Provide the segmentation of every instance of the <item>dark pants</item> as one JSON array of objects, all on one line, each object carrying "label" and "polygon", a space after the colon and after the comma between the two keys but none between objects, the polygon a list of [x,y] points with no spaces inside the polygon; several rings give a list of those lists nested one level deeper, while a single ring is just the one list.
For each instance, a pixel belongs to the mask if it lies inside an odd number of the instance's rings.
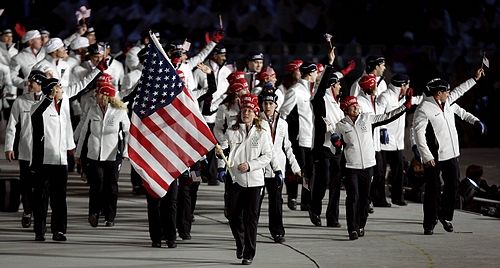
[{"label": "dark pants", "polygon": [[44,235],[46,230],[46,220],[48,212],[49,201],[52,212],[51,215],[51,232],[55,233],[59,232],[66,233],[67,223],[67,215],[66,192],[68,176],[66,165],[47,165],[45,164],[41,166],[40,171],[37,171],[37,175],[34,181],[34,214],[34,230],[36,235]]},{"label": "dark pants", "polygon": [[133,189],[134,193],[138,194],[144,192],[144,189],[142,183],[142,179],[138,173],[132,165],[131,168],[131,182]]},{"label": "dark pants", "polygon": [[346,179],[344,183],[346,190],[346,218],[348,230],[349,233],[353,232],[365,227],[368,215],[368,199],[370,188],[370,181],[373,175],[373,169],[372,167],[365,169],[354,169],[346,168]]},{"label": "dark pants", "polygon": [[178,178],[179,182],[177,201],[177,229],[180,234],[190,234],[191,230],[194,208],[196,200],[197,193],[199,182],[193,182],[189,174],[190,173],[185,172]]},{"label": "dark pants", "polygon": [[[341,171],[340,167],[341,155],[332,155],[327,152],[315,151],[313,156],[317,159],[314,162],[314,173],[311,185],[311,196],[310,211],[314,214],[319,216],[322,212],[322,203],[327,187],[329,190],[329,199],[326,214],[328,224],[329,223],[338,223],[339,213],[340,188],[341,184]],[[323,148],[320,150],[329,150],[329,148]]]},{"label": "dark pants", "polygon": [[21,198],[23,209],[25,214],[29,214],[33,213],[33,202],[34,180],[35,176],[34,172],[30,168],[30,162],[25,160],[19,160],[20,179],[21,189]]},{"label": "dark pants", "polygon": [[403,150],[396,150],[394,151],[382,151],[384,162],[382,168],[382,175],[386,175],[387,164],[390,166],[391,172],[390,180],[391,184],[391,199],[394,201],[404,200],[403,189],[403,181],[404,177],[403,168]]},{"label": "dark pants", "polygon": [[[312,153],[310,148],[292,146],[297,148],[293,150],[296,157],[298,163],[304,175],[303,181],[304,180],[310,181],[312,177],[313,173],[313,164]],[[292,199],[296,199],[298,194],[298,180],[288,181],[287,180],[286,185],[288,200]],[[307,188],[302,187],[301,192],[301,209],[308,209],[311,197],[310,190],[306,189]]]},{"label": "dark pants", "polygon": [[[455,199],[456,198],[457,188],[460,176],[459,171],[459,165],[458,158],[452,158],[452,159],[437,162],[435,167],[424,165],[424,171],[425,189],[423,206],[424,210],[424,220],[423,225],[424,229],[428,229],[432,230],[438,218],[451,221],[453,219]],[[443,181],[442,194],[441,191],[441,177]]]},{"label": "dark pants", "polygon": [[252,260],[256,252],[257,228],[259,217],[259,205],[261,193],[263,187],[243,187],[236,183],[231,185],[231,189],[229,193],[229,222],[232,233],[236,243],[237,250],[243,250],[243,258]]},{"label": "dark pants", "polygon": [[383,204],[387,203],[386,197],[385,184],[385,175],[384,171],[386,170],[384,167],[384,161],[382,153],[379,151],[375,152],[376,164],[373,168],[373,179],[371,183],[370,195],[369,198],[372,203],[376,205]]},{"label": "dark pants", "polygon": [[102,210],[106,221],[114,221],[117,209],[117,202],[119,191],[118,185],[119,171],[119,167],[121,166],[122,160],[108,161],[98,161],[90,159],[87,159],[89,170],[88,168],[89,195],[89,215],[95,214],[99,215]]},{"label": "dark pants", "polygon": [[259,217],[262,203],[265,196],[266,189],[268,193],[268,204],[269,226],[269,231],[273,238],[278,235],[285,236],[285,230],[283,224],[283,212],[282,205],[283,207],[282,189],[282,185],[278,186],[277,182],[275,177],[266,177],[265,180],[265,189],[262,190],[259,206]]},{"label": "dark pants", "polygon": [[177,198],[178,186],[178,180],[174,180],[170,185],[165,196],[159,199],[153,197],[146,193],[149,230],[150,238],[153,242],[162,242],[160,240],[175,241],[177,236],[176,229]]}]

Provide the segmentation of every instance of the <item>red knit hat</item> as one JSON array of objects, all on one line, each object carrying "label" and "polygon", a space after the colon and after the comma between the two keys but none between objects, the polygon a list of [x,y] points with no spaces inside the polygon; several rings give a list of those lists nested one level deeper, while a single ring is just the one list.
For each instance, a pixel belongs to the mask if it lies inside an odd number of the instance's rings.
[{"label": "red knit hat", "polygon": [[303,63],[303,61],[299,59],[295,59],[297,60],[293,60],[290,62],[285,66],[285,72],[290,73],[291,73],[300,68],[300,67]]},{"label": "red knit hat", "polygon": [[359,83],[360,88],[364,91],[371,90],[375,88],[377,84],[376,76],[373,74],[367,74],[362,77],[358,83]]},{"label": "red knit hat", "polygon": [[236,71],[232,73],[227,77],[228,82],[231,84],[237,80],[240,79],[244,79],[245,77],[245,72],[241,71]]},{"label": "red knit hat", "polygon": [[116,93],[116,89],[114,87],[111,83],[104,83],[97,87],[97,88],[96,92],[103,95],[111,97],[115,97]]},{"label": "red knit hat", "polygon": [[262,82],[264,82],[270,79],[271,77],[276,75],[274,69],[270,67],[266,67],[260,72],[256,75],[256,79]]},{"label": "red knit hat", "polygon": [[347,108],[351,106],[351,105],[358,104],[357,99],[355,96],[347,96],[341,101],[340,106],[341,110],[345,112],[347,109]]},{"label": "red knit hat", "polygon": [[250,109],[253,110],[256,115],[258,115],[260,110],[258,103],[258,99],[257,95],[248,93],[250,94],[245,94],[240,97],[240,110],[246,109]]},{"label": "red knit hat", "polygon": [[236,93],[241,91],[242,90],[248,90],[248,86],[249,88],[247,81],[244,79],[241,79],[237,80],[233,83],[229,85],[228,90],[231,93]]},{"label": "red knit hat", "polygon": [[106,73],[102,73],[98,78],[96,82],[96,85],[98,88],[102,85],[107,84],[112,84],[112,76]]}]

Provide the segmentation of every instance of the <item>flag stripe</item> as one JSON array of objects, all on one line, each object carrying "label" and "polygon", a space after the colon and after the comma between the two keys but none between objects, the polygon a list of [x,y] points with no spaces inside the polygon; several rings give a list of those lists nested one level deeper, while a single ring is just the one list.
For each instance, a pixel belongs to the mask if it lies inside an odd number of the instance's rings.
[{"label": "flag stripe", "polygon": [[[146,178],[147,184],[152,188],[158,187],[168,190],[169,184],[157,173],[155,171],[141,156],[141,148],[145,147],[139,147],[139,153],[135,151],[133,146],[130,146],[129,151],[129,156],[134,158],[136,164],[140,167],[145,167],[143,168],[137,168],[136,171],[140,174],[142,178]],[[153,182],[157,187],[151,187]]]}]

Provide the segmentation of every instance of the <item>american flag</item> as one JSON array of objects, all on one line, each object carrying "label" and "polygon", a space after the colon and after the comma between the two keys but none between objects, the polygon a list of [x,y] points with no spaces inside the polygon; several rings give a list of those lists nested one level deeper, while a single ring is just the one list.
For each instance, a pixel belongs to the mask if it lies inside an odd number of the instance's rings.
[{"label": "american flag", "polygon": [[189,92],[171,64],[160,44],[154,35],[150,35],[153,42],[148,45],[148,52],[145,60],[142,74],[137,86],[137,94],[134,100],[133,111],[131,119],[129,150],[129,156],[132,165],[142,178],[146,189],[150,195],[157,197],[163,197],[168,190],[170,184],[181,174],[210,151],[217,142],[202,116],[199,110],[198,105]]}]

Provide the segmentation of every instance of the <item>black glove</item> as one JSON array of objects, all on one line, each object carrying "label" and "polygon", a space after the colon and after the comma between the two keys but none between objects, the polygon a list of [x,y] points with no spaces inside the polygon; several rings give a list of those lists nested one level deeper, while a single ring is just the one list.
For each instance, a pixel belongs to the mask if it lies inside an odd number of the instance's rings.
[{"label": "black glove", "polygon": [[278,171],[273,172],[275,173],[275,178],[278,188],[282,186],[283,184],[284,179],[283,176],[282,172],[280,170]]},{"label": "black glove", "polygon": [[413,155],[414,153],[414,158],[419,161],[421,160],[421,156],[418,150],[417,145],[413,145],[412,147]]},{"label": "black glove", "polygon": [[218,168],[217,171],[217,180],[223,183],[225,182],[226,173],[226,169],[224,168]]},{"label": "black glove", "polygon": [[477,131],[480,135],[485,135],[487,133],[487,129],[485,124],[480,121],[476,121],[474,124],[474,126]]}]

